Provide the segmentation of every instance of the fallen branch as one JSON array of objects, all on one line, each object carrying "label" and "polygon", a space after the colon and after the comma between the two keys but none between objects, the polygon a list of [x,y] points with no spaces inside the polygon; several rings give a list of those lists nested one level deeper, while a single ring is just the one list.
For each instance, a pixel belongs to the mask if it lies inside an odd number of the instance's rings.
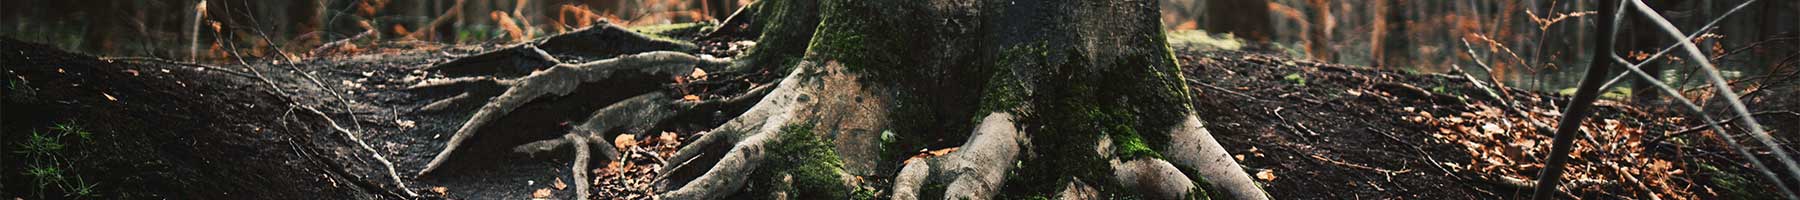
[{"label": "fallen branch", "polygon": [[1216,90],[1221,91],[1233,95],[1243,97],[1247,99],[1258,100],[1262,100],[1253,96],[1238,92],[1228,89],[1213,85],[1198,81],[1200,79],[1189,79],[1186,81],[1192,84],[1199,85],[1207,88]]},{"label": "fallen branch", "polygon": [[316,109],[309,106],[300,106],[312,112],[326,120],[331,127],[338,132],[342,133],[347,137],[357,144],[363,149],[369,152],[371,156],[385,166],[388,176],[394,181],[398,188],[407,194],[408,196],[415,197],[419,195],[406,186],[405,182],[401,180],[392,162],[387,159],[377,150],[373,148],[365,142],[355,133],[340,126],[326,114]]},{"label": "fallen branch", "polygon": [[[1640,0],[1630,0],[1630,5],[1638,10],[1641,15],[1653,22],[1681,45],[1686,50],[1689,57],[1702,67],[1715,87],[1732,110],[1737,113],[1752,136],[1764,145],[1771,149],[1783,149],[1762,128],[1736,94],[1727,83],[1719,71],[1693,42],[1685,39],[1679,30],[1670,22],[1664,18]],[[1778,161],[1788,170],[1788,174],[1796,180],[1800,180],[1800,164],[1796,164],[1792,156],[1785,151],[1773,151]],[[1800,197],[1782,187],[1788,198],[1793,199],[1800,199]],[[1771,181],[1779,182],[1779,178]]]},{"label": "fallen branch", "polygon": [[235,51],[235,44],[227,43],[233,50],[229,51],[237,61],[254,74],[256,78],[267,84],[270,88],[278,93],[283,99],[287,101],[293,106],[304,108],[319,115],[327,121],[329,125],[336,130],[345,134],[353,141],[357,143],[361,147],[370,152],[372,156],[383,164],[386,168],[390,177],[395,183],[399,189],[411,197],[415,197],[419,195],[412,191],[405,184],[399,177],[392,163],[382,156],[380,152],[375,150],[354,133],[341,127],[333,120],[322,112],[309,106],[302,105],[297,101],[294,100],[292,95],[281,89],[280,85],[269,79],[257,70],[255,66],[250,65],[247,61],[243,60],[241,55]]},{"label": "fallen branch", "polygon": [[[1749,0],[1736,6],[1712,20],[1705,25],[1695,30],[1701,30],[1690,34],[1679,41],[1690,41],[1704,34],[1708,30],[1712,29],[1721,21],[1738,11],[1757,1],[1758,0]],[[1681,47],[1679,43],[1675,43],[1663,48],[1657,52],[1649,56],[1644,60],[1637,63],[1631,63],[1627,62],[1628,68],[1636,68],[1659,58],[1677,48]],[[1610,80],[1601,88],[1608,88],[1618,82],[1632,72],[1622,72]],[[1622,17],[1614,20],[1615,25],[1622,23]],[[1679,93],[1669,93],[1672,94],[1681,94]],[[1621,13],[1614,15],[1623,15]]]}]

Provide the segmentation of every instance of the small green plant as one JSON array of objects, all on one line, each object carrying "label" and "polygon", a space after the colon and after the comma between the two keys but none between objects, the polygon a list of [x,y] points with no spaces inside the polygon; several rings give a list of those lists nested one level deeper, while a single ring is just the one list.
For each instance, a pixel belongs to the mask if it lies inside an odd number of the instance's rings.
[{"label": "small green plant", "polygon": [[22,174],[31,177],[36,184],[35,192],[39,198],[46,197],[45,193],[51,188],[61,191],[64,197],[80,199],[87,198],[96,198],[100,196],[96,191],[97,183],[89,183],[82,177],[72,174],[67,167],[72,165],[73,161],[63,154],[71,147],[64,143],[64,138],[71,137],[81,142],[91,141],[93,134],[73,122],[61,122],[49,127],[48,133],[32,130],[25,140],[18,143],[18,149],[12,152],[24,155],[28,168]]},{"label": "small green plant", "polygon": [[1293,82],[1299,86],[1305,86],[1306,84],[1306,79],[1299,73],[1293,73],[1285,76],[1283,79],[1289,82]]},{"label": "small green plant", "polygon": [[50,136],[34,130],[22,144],[20,144],[20,150],[14,151],[17,153],[27,154],[29,156],[44,156],[53,155],[56,153],[61,151],[64,147],[61,143],[59,137]]},{"label": "small green plant", "polygon": [[92,133],[83,129],[71,121],[67,121],[69,122],[58,123],[54,125],[51,129],[64,135],[75,135],[79,139],[84,142],[91,140]]}]

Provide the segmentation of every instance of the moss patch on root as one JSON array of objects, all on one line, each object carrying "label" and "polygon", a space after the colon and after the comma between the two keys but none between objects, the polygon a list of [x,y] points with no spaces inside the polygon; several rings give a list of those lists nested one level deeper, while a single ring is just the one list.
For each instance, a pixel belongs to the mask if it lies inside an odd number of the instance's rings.
[{"label": "moss patch on root", "polygon": [[765,149],[767,157],[763,164],[748,178],[753,181],[739,194],[765,194],[752,198],[761,199],[778,199],[774,194],[785,194],[787,199],[848,199],[856,195],[857,190],[844,181],[845,173],[842,162],[834,151],[830,140],[815,135],[810,125],[792,125],[784,128],[776,140]]}]

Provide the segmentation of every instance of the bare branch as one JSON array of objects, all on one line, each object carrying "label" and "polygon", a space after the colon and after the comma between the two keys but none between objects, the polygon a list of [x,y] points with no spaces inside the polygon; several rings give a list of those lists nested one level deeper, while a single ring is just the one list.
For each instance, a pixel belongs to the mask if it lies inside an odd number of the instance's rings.
[{"label": "bare branch", "polygon": [[[1695,63],[1699,64],[1707,74],[1713,85],[1718,91],[1732,110],[1742,117],[1742,121],[1752,136],[1764,145],[1772,149],[1783,149],[1762,128],[1736,94],[1727,83],[1719,71],[1693,42],[1685,39],[1679,30],[1671,22],[1659,15],[1651,8],[1640,0],[1629,0],[1631,6],[1640,12],[1637,12],[1656,24],[1679,43]],[[1796,179],[1800,179],[1800,164],[1796,164],[1792,157],[1786,151],[1776,150],[1774,155],[1784,166],[1790,175]],[[1790,194],[1789,198],[1796,198]]]}]

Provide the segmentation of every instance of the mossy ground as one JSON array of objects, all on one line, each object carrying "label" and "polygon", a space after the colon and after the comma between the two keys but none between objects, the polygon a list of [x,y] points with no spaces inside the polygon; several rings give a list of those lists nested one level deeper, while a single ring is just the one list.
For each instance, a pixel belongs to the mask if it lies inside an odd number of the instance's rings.
[{"label": "mossy ground", "polygon": [[861,192],[844,181],[845,175],[843,162],[839,160],[829,139],[819,137],[812,131],[813,127],[809,125],[795,125],[784,128],[775,141],[767,145],[765,162],[750,175],[748,180],[753,180],[740,194],[757,194],[756,199],[775,199],[774,193],[786,194],[788,199],[849,199],[853,197],[868,197],[867,193]]}]

